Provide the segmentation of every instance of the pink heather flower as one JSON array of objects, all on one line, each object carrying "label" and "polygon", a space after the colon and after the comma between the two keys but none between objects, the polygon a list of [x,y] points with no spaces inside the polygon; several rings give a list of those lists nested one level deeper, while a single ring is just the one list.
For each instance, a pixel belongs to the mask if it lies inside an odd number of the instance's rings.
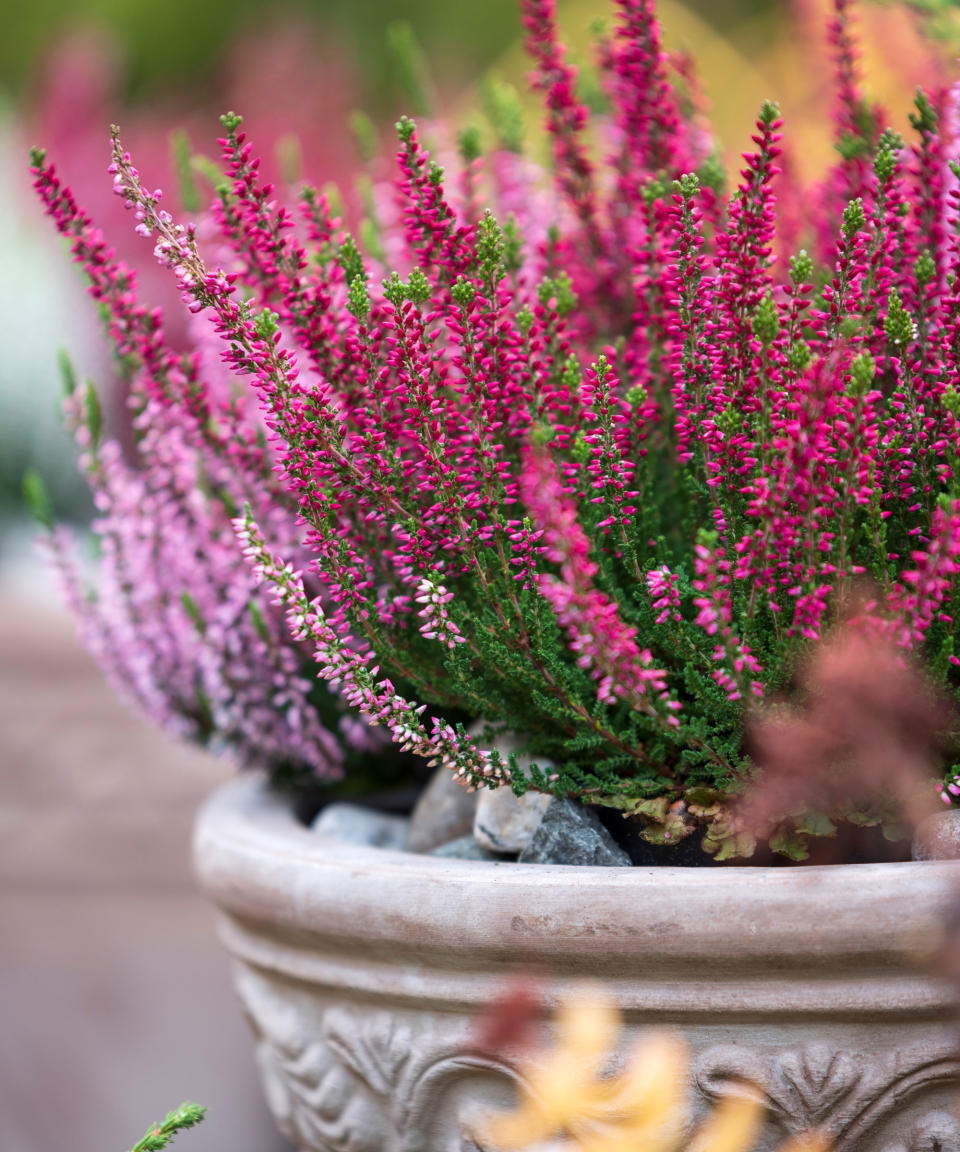
[{"label": "pink heather flower", "polygon": [[377,678],[379,667],[371,666],[371,658],[347,647],[330,626],[318,600],[308,601],[301,574],[289,563],[274,557],[267,548],[260,530],[251,517],[248,509],[245,516],[234,521],[234,527],[243,553],[251,562],[257,580],[266,582],[279,605],[285,609],[291,633],[295,640],[310,642],[322,679],[336,682],[343,698],[374,724],[384,727],[401,750],[415,753],[467,780],[474,787],[479,780],[494,786],[509,780],[509,770],[489,753],[477,749],[467,735],[433,718],[429,730],[420,719],[427,707],[409,701],[397,692],[388,678]]},{"label": "pink heather flower", "polygon": [[659,625],[669,620],[680,622],[682,618],[679,611],[680,605],[680,597],[676,587],[680,575],[671,572],[665,564],[660,567],[653,569],[646,574],[646,582],[654,611],[658,613],[656,621]]},{"label": "pink heather flower", "polygon": [[444,585],[436,583],[428,577],[422,577],[417,590],[416,603],[424,605],[418,615],[423,621],[419,628],[421,635],[428,639],[434,639],[452,649],[466,641],[456,624],[450,617],[446,605],[454,598]]},{"label": "pink heather flower", "polygon": [[710,675],[732,701],[741,699],[745,692],[756,697],[763,697],[762,669],[747,644],[738,638],[731,625],[732,619],[730,563],[725,557],[723,549],[698,542],[695,548],[695,569],[697,576],[692,582],[693,588],[702,594],[694,598],[694,604],[699,610],[694,623],[709,636],[718,638],[721,642],[713,646],[711,658],[717,665]]},{"label": "pink heather flower", "polygon": [[954,501],[946,509],[937,507],[933,521],[933,538],[926,549],[913,551],[910,556],[915,566],[904,571],[890,598],[895,615],[895,638],[898,646],[911,650],[918,648],[936,617],[952,624],[951,618],[940,611],[953,593],[960,568],[960,501]]}]

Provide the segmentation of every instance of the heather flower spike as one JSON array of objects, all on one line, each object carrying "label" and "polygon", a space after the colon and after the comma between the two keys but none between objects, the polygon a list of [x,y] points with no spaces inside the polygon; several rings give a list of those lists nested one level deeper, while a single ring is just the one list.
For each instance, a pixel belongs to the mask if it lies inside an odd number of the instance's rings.
[{"label": "heather flower spike", "polygon": [[[799,662],[839,631],[869,638],[906,667],[918,662],[948,696],[960,689],[954,597],[960,572],[960,250],[960,176],[954,90],[919,92],[905,140],[889,130],[864,93],[851,0],[835,0],[828,30],[835,82],[837,164],[820,188],[800,187],[789,159],[790,127],[766,102],[727,192],[690,71],[663,51],[652,0],[619,0],[597,64],[610,110],[591,117],[556,29],[553,0],[522,0],[523,24],[552,147],[551,175],[523,154],[522,106],[507,85],[491,80],[484,93],[492,133],[400,119],[393,163],[372,159],[359,204],[342,209],[310,186],[290,205],[266,182],[239,115],[224,116],[220,162],[226,179],[208,213],[181,222],[139,173],[114,129],[110,173],[138,232],[175,279],[191,318],[192,350],[175,354],[164,340],[162,316],[139,301],[135,284],[42,153],[32,155],[37,192],[85,271],[135,395],[138,456],[128,462],[100,425],[95,390],[74,385],[67,406],[98,507],[103,554],[92,598],[60,544],[58,558],[89,644],[115,678],[162,722],[201,739],[222,740],[276,770],[294,763],[327,777],[349,769],[360,714],[405,749],[447,766],[465,785],[548,789],[640,815],[655,844],[697,833],[721,857],[751,852],[754,839],[734,818],[730,804],[764,766],[745,754],[744,728],[784,692]],[[802,854],[807,839],[851,814],[839,799],[825,822],[785,810],[770,839]],[[529,770],[473,743],[459,724],[473,717],[487,734],[514,733]],[[927,795],[954,802],[960,768],[930,761]]]}]

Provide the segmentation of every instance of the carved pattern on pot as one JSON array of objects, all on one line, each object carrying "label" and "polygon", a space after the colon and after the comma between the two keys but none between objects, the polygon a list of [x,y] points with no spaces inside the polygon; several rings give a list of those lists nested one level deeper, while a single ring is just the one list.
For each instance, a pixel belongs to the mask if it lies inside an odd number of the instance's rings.
[{"label": "carved pattern on pot", "polygon": [[[466,1027],[447,1015],[406,1015],[390,1006],[327,1004],[310,987],[240,963],[236,985],[257,1040],[257,1054],[268,1102],[284,1134],[304,1152],[479,1152],[478,1122],[494,1108],[508,1106],[520,1076],[507,1064],[463,1053]],[[956,1091],[960,1063],[945,1043],[939,1052],[917,1043],[871,1057],[818,1043],[772,1052],[717,1045],[702,1052],[695,1062],[695,1084],[708,1103],[732,1092],[759,1092],[768,1107],[774,1127],[792,1134],[819,1127],[827,1130],[837,1152],[960,1152],[960,1127],[948,1111],[923,1111],[900,1141],[884,1138],[887,1125],[932,1090]]]},{"label": "carved pattern on pot", "polygon": [[955,1115],[945,1111],[935,1111],[913,1126],[905,1139],[883,1146],[883,1152],[960,1152],[960,1125]]},{"label": "carved pattern on pot", "polygon": [[937,1111],[928,1116],[913,1127],[905,1143],[900,1143],[887,1147],[883,1152],[960,1152],[960,1125],[955,1115],[946,1111]]},{"label": "carved pattern on pot", "polygon": [[[726,1094],[749,1091],[761,1094],[776,1124],[792,1134],[822,1127],[829,1133],[834,1152],[866,1152],[868,1138],[920,1094],[939,1088],[955,1091],[960,1081],[960,1061],[951,1047],[932,1052],[930,1044],[909,1046],[873,1056],[837,1050],[824,1044],[811,1044],[777,1053],[747,1052],[733,1046],[716,1046],[702,1053],[696,1064],[696,1083],[703,1095],[711,1102]],[[953,1136],[946,1135],[941,1113],[933,1113],[918,1124],[906,1143],[883,1148],[886,1152],[960,1152],[957,1123],[953,1121]]]},{"label": "carved pattern on pot", "polygon": [[305,1152],[478,1152],[477,1123],[483,1114],[510,1103],[518,1075],[504,1063],[463,1052],[463,1035],[452,1020],[447,1026],[414,1027],[390,1009],[371,1008],[361,1011],[339,1005],[322,1007],[308,990],[291,985],[279,990],[275,978],[241,964],[235,984],[255,1037],[258,1063],[268,1103],[283,1134]]}]

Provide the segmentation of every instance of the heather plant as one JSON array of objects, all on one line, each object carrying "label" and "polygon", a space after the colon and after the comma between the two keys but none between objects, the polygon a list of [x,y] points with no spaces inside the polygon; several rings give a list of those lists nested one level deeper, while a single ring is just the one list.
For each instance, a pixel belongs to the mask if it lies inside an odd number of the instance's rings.
[{"label": "heather plant", "polygon": [[[111,168],[115,188],[195,317],[195,346],[182,355],[166,348],[159,315],[138,302],[135,284],[40,151],[33,158],[38,193],[87,274],[137,398],[140,445],[135,463],[99,439],[92,392],[75,388],[69,407],[99,506],[102,553],[97,599],[73,595],[100,659],[161,718],[236,742],[247,759],[339,772],[358,715],[468,785],[548,790],[639,815],[655,844],[697,833],[720,858],[753,851],[730,803],[763,769],[745,753],[745,725],[789,691],[797,665],[839,628],[888,647],[951,695],[960,684],[952,601],[960,568],[960,491],[956,475],[960,389],[957,91],[918,91],[908,141],[894,134],[862,91],[849,0],[835,0],[829,35],[836,82],[836,166],[820,188],[799,188],[781,168],[781,123],[776,104],[762,106],[735,186],[728,190],[691,76],[664,53],[650,0],[621,0],[597,53],[607,112],[589,115],[556,32],[552,0],[522,0],[526,40],[546,109],[552,180],[525,155],[517,96],[503,84],[488,89],[489,137],[468,129],[452,151],[445,126],[399,121],[395,178],[368,180],[355,238],[329,198],[306,186],[296,207],[278,202],[235,115],[223,117],[222,180],[209,215],[178,223],[142,178],[114,129]],[[886,801],[839,793],[829,811],[791,811],[765,829],[777,850],[802,857],[808,836],[833,832],[836,820],[884,821]],[[929,789],[945,770],[947,803],[960,785],[932,752]],[[495,745],[508,732],[519,754],[502,755]],[[310,658],[330,693],[308,682]],[[434,137],[443,166],[422,142]]]}]

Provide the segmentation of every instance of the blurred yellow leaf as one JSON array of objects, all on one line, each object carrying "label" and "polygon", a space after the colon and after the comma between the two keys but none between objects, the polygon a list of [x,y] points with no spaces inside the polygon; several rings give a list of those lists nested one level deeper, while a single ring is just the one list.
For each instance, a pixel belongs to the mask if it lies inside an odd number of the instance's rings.
[{"label": "blurred yellow leaf", "polygon": [[[612,997],[600,986],[591,986],[562,1005],[556,1014],[557,1042],[554,1047],[531,1058],[521,1069],[524,1087],[517,1109],[490,1117],[482,1132],[482,1140],[503,1152],[517,1152],[550,1142],[572,1152],[751,1152],[764,1122],[765,1106],[761,1097],[746,1090],[724,1097],[689,1138],[690,1054],[683,1038],[668,1030],[652,1030],[638,1038],[618,1075],[603,1075],[620,1030],[619,1015]],[[825,1134],[815,1132],[793,1137],[779,1152],[830,1152]]]},{"label": "blurred yellow leaf", "polygon": [[763,1103],[758,1097],[736,1095],[726,1097],[718,1103],[699,1130],[688,1152],[750,1152],[760,1131],[765,1111]]},{"label": "blurred yellow leaf", "polygon": [[619,1015],[615,1002],[602,985],[585,985],[577,996],[563,1003],[558,1009],[555,1017],[559,1046],[589,1061],[599,1061],[608,1054],[620,1029]]}]

